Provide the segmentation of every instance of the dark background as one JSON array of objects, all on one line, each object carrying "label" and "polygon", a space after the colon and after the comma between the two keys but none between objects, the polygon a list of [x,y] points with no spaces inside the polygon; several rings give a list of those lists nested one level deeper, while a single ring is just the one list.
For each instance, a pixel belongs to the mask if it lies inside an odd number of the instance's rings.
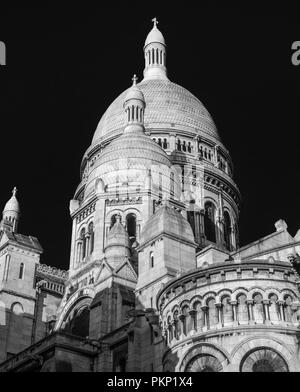
[{"label": "dark background", "polygon": [[98,122],[109,104],[130,85],[133,73],[137,73],[141,80],[144,66],[143,51],[144,40],[152,27],[151,19],[156,16],[167,43],[168,76],[173,81],[187,88],[203,102],[215,120],[224,144],[230,151],[235,167],[234,178],[240,189],[243,199],[240,227],[242,245],[275,231],[274,222],[280,218],[285,219],[293,236],[299,228],[299,131],[300,68],[291,64],[291,43],[300,39],[298,10],[285,6],[266,8],[257,5],[238,7],[218,6],[213,2],[159,2],[124,1],[99,3],[97,8],[84,1],[80,6],[72,4],[68,7],[46,4],[39,7],[26,5],[2,8],[0,15],[0,39],[7,45],[7,66],[0,69],[1,182],[0,209],[10,197],[12,189],[16,184],[22,211],[19,233],[37,235],[45,251],[41,261],[62,268],[68,269],[71,232],[71,220],[69,216],[69,203],[79,182],[79,169],[82,156],[90,144]]}]

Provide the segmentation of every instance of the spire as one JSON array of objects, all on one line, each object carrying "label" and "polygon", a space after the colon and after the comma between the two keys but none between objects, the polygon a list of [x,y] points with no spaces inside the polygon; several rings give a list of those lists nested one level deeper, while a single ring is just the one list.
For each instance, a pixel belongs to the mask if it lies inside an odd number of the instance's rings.
[{"label": "spire", "polygon": [[144,117],[145,101],[144,96],[142,92],[137,85],[137,78],[135,74],[132,79],[133,83],[132,86],[128,90],[124,102],[123,106],[125,110],[125,120],[126,126],[124,130],[124,133],[136,131],[144,131]]},{"label": "spire", "polygon": [[20,214],[20,210],[19,203],[16,197],[17,189],[15,186],[12,191],[12,196],[8,201],[5,206],[3,210],[3,215],[0,227],[9,231],[16,232]]},{"label": "spire", "polygon": [[152,19],[153,25],[152,29],[149,33],[146,39],[144,47],[145,64],[144,75],[144,80],[151,79],[163,79],[167,80],[166,61],[166,46],[164,38],[162,34],[157,27],[158,21],[156,17]]}]

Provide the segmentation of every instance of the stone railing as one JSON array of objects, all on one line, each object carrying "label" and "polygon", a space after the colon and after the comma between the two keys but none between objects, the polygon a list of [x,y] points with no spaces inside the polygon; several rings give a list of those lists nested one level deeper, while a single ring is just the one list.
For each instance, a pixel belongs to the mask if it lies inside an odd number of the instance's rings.
[{"label": "stone railing", "polygon": [[68,278],[68,271],[58,269],[54,267],[49,266],[45,264],[38,264],[37,267],[37,273],[43,274],[46,275],[60,279],[65,280],[69,279]]}]

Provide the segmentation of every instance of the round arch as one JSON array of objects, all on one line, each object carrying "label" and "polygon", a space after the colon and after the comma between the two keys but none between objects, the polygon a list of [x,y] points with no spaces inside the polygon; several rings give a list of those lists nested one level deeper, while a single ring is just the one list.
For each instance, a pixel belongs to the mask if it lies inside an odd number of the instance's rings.
[{"label": "round arch", "polygon": [[256,349],[263,347],[274,350],[279,353],[287,364],[289,371],[299,371],[299,369],[295,369],[292,359],[292,357],[294,354],[287,345],[286,345],[280,340],[278,338],[270,337],[264,334],[259,334],[259,335],[246,338],[236,346],[233,350],[231,354],[231,362],[233,367],[238,371],[241,363],[248,353],[250,353]]},{"label": "round arch", "polygon": [[[182,372],[186,371],[186,370],[192,363],[192,361],[202,358],[206,356],[209,362],[213,361],[215,363],[216,369],[219,368],[219,370],[214,371],[222,371],[228,366],[229,362],[229,354],[221,347],[215,344],[204,342],[203,343],[199,343],[191,347],[187,351],[182,357],[177,366],[177,371]],[[216,361],[213,359],[215,357]],[[203,360],[201,359],[201,363]]]}]

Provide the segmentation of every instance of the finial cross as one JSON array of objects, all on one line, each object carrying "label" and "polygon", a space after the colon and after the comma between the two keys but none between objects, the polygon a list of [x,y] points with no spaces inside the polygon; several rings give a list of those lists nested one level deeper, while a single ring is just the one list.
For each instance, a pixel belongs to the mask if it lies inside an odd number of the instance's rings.
[{"label": "finial cross", "polygon": [[12,192],[13,194],[14,197],[16,195],[17,189],[18,188],[14,187]]},{"label": "finial cross", "polygon": [[135,73],[132,79],[133,83],[133,85],[136,85],[138,78]]},{"label": "finial cross", "polygon": [[156,17],[151,20],[154,24],[153,28],[154,27],[155,28],[159,22],[158,21]]}]

